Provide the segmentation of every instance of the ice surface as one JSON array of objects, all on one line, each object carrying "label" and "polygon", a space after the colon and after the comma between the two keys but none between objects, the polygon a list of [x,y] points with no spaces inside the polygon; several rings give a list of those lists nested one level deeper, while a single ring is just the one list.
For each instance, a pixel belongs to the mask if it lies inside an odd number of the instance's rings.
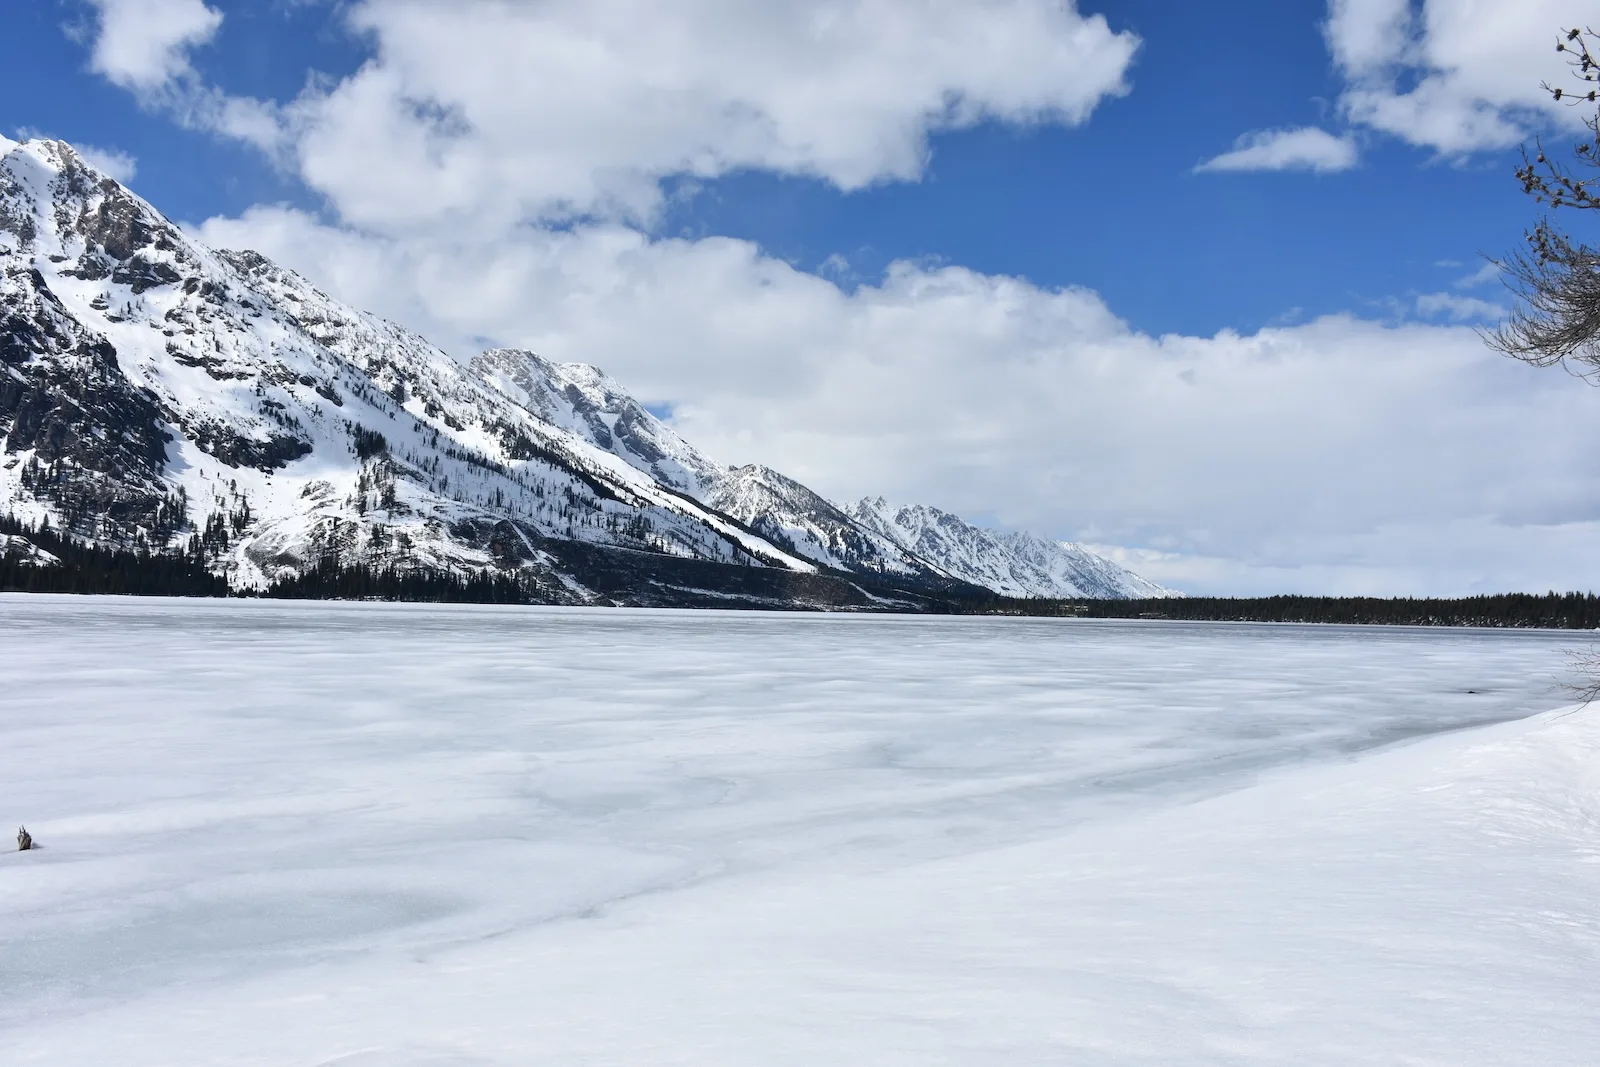
[{"label": "ice surface", "polygon": [[0,856],[0,1046],[5,1064],[171,1064],[396,1067],[535,1064],[1594,1064],[1600,1035],[1600,733],[1595,714],[1554,710],[1572,634],[1398,629],[1,596],[0,601],[0,819],[26,823],[43,848]]}]

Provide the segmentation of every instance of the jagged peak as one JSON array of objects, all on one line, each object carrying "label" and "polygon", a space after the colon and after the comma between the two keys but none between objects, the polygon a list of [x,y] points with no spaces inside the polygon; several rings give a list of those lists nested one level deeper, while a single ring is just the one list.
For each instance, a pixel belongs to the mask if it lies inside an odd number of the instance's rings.
[{"label": "jagged peak", "polygon": [[[881,495],[864,497],[851,509],[856,515],[869,514],[878,516],[888,521],[903,521],[908,518],[921,522],[941,523],[958,522],[975,530],[984,530],[969,523],[958,515],[927,504],[905,504],[893,503]],[[992,535],[995,531],[983,531]]]},{"label": "jagged peak", "polygon": [[25,152],[56,171],[75,165],[98,174],[92,166],[69,142],[59,139],[36,137],[16,141],[0,137],[0,153],[7,155],[20,151]]},{"label": "jagged peak", "polygon": [[753,463],[727,469],[719,479],[715,489],[714,498],[724,504],[729,504],[736,496],[757,497],[771,501],[784,507],[831,514],[846,522],[856,521],[847,512],[802,483],[764,464]]},{"label": "jagged peak", "polygon": [[854,518],[967,581],[1015,596],[1181,596],[1080,545],[1024,531],[996,530],[971,523],[959,516],[927,504],[890,505],[884,497],[863,497],[852,509]]},{"label": "jagged peak", "polygon": [[57,139],[36,138],[17,142],[9,142],[10,148],[0,148],[0,161],[14,171],[26,166],[51,183],[49,190],[57,200],[65,196],[88,197],[97,194],[126,196],[137,202],[143,210],[166,221],[159,211],[113,178],[100,171],[70,143]]},{"label": "jagged peak", "polygon": [[302,281],[299,275],[280,266],[260,253],[252,249],[218,249],[217,254],[226,260],[242,273],[253,274],[287,273]]},{"label": "jagged peak", "polygon": [[[331,303],[338,303],[335,299],[304,276],[291,268],[282,265],[253,249],[214,249],[214,254],[243,277],[274,282]],[[375,322],[388,322],[349,307],[348,312],[371,319]]]},{"label": "jagged peak", "polygon": [[472,361],[487,366],[505,366],[531,364],[540,368],[553,368],[556,364],[532,350],[508,346],[496,346],[483,351]]},{"label": "jagged peak", "polygon": [[758,463],[752,463],[730,468],[727,473],[729,481],[754,482],[779,486],[791,490],[801,490],[812,496],[818,495],[807,487],[797,481],[766,465]]},{"label": "jagged peak", "polygon": [[549,382],[575,386],[593,402],[604,406],[632,404],[642,407],[617,380],[598,367],[588,363],[555,361],[527,349],[501,347],[485,350],[472,361],[477,368],[498,371],[535,370]]},{"label": "jagged peak", "polygon": [[212,257],[160,211],[113,178],[102,173],[68,142],[40,138],[19,142],[0,159],[0,233],[8,233],[24,248],[43,255],[77,259],[79,270],[93,276],[138,256],[150,261],[206,261]]},{"label": "jagged peak", "polygon": [[471,361],[470,370],[487,379],[501,378],[526,394],[537,404],[540,398],[536,395],[540,389],[568,397],[574,389],[586,406],[603,413],[616,414],[628,408],[650,419],[654,418],[614,379],[598,368],[588,364],[556,362],[527,349],[503,347],[485,350]]},{"label": "jagged peak", "polygon": [[589,364],[556,362],[522,348],[491,348],[471,361],[470,371],[546,420],[573,432],[677,490],[701,497],[727,473],[721,466],[700,453],[605,372]]}]

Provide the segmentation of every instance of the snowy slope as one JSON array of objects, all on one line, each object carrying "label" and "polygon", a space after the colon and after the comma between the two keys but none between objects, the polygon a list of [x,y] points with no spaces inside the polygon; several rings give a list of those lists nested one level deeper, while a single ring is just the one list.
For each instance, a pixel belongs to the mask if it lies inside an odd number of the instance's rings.
[{"label": "snowy slope", "polygon": [[880,497],[863,499],[849,509],[850,516],[864,527],[890,539],[956,578],[1012,596],[1062,598],[1154,598],[1178,595],[1078,545],[1044,539],[1025,532],[999,532],[975,526],[957,516],[926,505],[894,506]]},{"label": "snowy slope", "polygon": [[893,540],[859,524],[838,507],[797,482],[765,466],[752,464],[727,471],[707,498],[708,503],[746,523],[769,540],[785,546],[805,558],[843,570],[945,579],[952,576],[912,553]]},{"label": "snowy slope", "polygon": [[724,475],[723,469],[695,449],[624,390],[620,384],[600,370],[585,364],[552,362],[526,350],[492,349],[475,358],[470,368],[475,374],[545,421],[568,430],[650,474],[657,481],[699,498]]},{"label": "snowy slope", "polygon": [[703,561],[774,566],[808,574],[815,566],[774,548],[573,431],[543,419],[415,335],[338,303],[303,279],[254,254],[208,250],[60,142],[34,141],[10,148],[0,162],[1,427],[6,431],[0,474],[0,505],[28,519],[50,514],[77,532],[112,542],[183,548],[198,532],[209,558],[241,584],[258,585],[336,552],[341,560],[472,570],[491,566],[544,576],[551,599],[588,597],[549,552],[549,542],[575,541]]},{"label": "snowy slope", "polygon": [[1600,713],[1552,711],[1570,633],[693,612],[568,611],[0,596],[0,646],[30,651],[0,660],[0,746],[8,755],[1,818],[29,826],[42,850],[0,853],[0,1041],[5,1063],[35,1067],[494,1067],[1084,1065],[1107,1067],[1593,1067],[1600,1036]]},{"label": "snowy slope", "polygon": [[57,557],[34,544],[28,538],[18,535],[0,534],[0,556],[11,555],[19,559],[24,565],[39,566],[51,566],[59,564]]},{"label": "snowy slope", "polygon": [[851,509],[840,507],[804,485],[763,464],[724,468],[697,451],[601,370],[582,364],[559,364],[522,350],[492,350],[475,360],[472,368],[497,388],[549,421],[568,429],[663,482],[691,493],[791,552],[822,566],[855,573],[885,575],[935,582],[957,581],[1023,597],[1165,597],[1173,593],[1078,545],[1047,540],[1024,532],[997,532],[974,527],[958,517],[929,507],[891,508],[880,498],[865,500]]},{"label": "snowy slope", "polygon": [[622,385],[596,367],[576,363],[556,363],[524,350],[494,349],[473,360],[472,371],[545,421],[569,430],[668,485],[696,497],[745,524],[770,541],[812,562],[843,571],[944,580],[950,576],[908,553],[894,541],[861,527],[838,507],[801,484],[762,464],[729,469],[706,457],[626,392]]}]

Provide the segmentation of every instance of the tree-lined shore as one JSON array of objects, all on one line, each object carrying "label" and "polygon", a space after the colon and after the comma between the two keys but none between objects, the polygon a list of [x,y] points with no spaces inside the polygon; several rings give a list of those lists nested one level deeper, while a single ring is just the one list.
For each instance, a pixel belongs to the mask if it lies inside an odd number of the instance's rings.
[{"label": "tree-lined shore", "polygon": [[[57,593],[224,597],[240,595],[290,599],[476,603],[540,603],[539,586],[496,571],[469,576],[420,569],[378,569],[326,560],[303,574],[259,591],[237,591],[192,554],[115,550],[86,544],[47,526],[41,528],[0,515],[0,591]],[[1402,598],[1283,596],[1256,598],[1191,597],[1141,600],[1065,600],[949,597],[928,601],[926,610],[956,614],[1111,619],[1448,626],[1590,630],[1600,628],[1600,594],[1551,592],[1543,595],[1514,593],[1457,598]]]}]

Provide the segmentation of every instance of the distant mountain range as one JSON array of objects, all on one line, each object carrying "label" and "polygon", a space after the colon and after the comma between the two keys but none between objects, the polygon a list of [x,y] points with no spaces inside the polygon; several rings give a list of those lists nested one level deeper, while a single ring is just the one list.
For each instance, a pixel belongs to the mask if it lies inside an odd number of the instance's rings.
[{"label": "distant mountain range", "polygon": [[598,369],[508,349],[489,350],[465,366],[414,333],[339,303],[298,275],[253,252],[207,249],[62,142],[0,142],[0,512],[102,545],[190,555],[238,588],[260,588],[326,565],[434,573],[514,575],[536,600],[555,603],[805,606],[911,609],[982,596],[1131,598],[1176,595],[1077,545],[979,528],[933,507],[892,507],[878,497],[841,507],[767,466],[725,467],[707,458]]}]

